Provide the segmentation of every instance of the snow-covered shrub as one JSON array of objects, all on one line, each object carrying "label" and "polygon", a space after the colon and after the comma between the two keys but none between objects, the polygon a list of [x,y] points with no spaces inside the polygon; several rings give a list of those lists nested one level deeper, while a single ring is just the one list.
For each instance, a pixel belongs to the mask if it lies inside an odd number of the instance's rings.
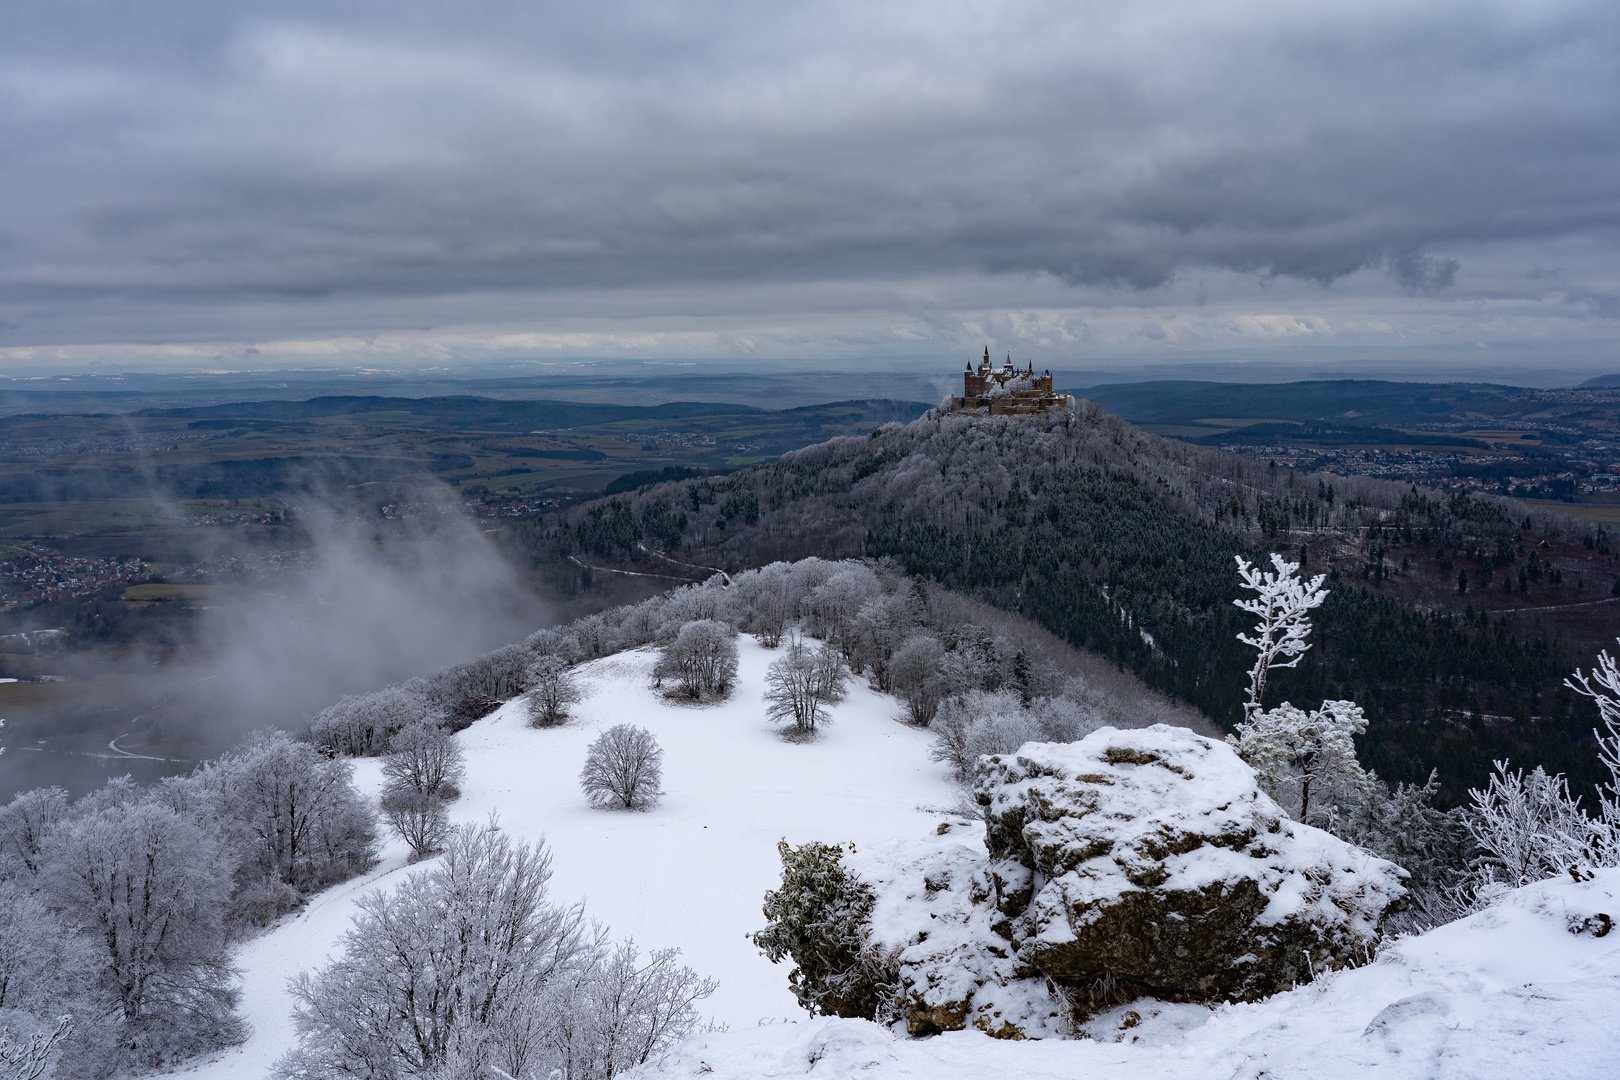
[{"label": "snow-covered shrub", "polygon": [[348,756],[370,756],[384,753],[392,734],[413,723],[424,722],[436,723],[444,720],[447,711],[430,697],[424,682],[389,687],[369,694],[345,696],[316,715],[309,723],[306,737],[311,744],[330,753]]},{"label": "snow-covered shrub", "polygon": [[1313,787],[1321,795],[1325,787],[1340,797],[1328,805],[1357,800],[1361,789],[1375,782],[1358,764],[1353,737],[1364,732],[1367,724],[1361,707],[1351,700],[1326,700],[1320,708],[1307,711],[1285,702],[1272,710],[1253,710],[1228,739],[1243,760],[1256,769],[1264,791],[1286,808],[1297,821],[1311,821]]},{"label": "snow-covered shrub", "polygon": [[96,944],[102,983],[108,988],[125,1064],[143,1066],[172,1062],[241,1039],[242,1023],[231,1013],[236,1001],[226,949],[225,919],[234,861],[213,834],[154,801],[145,799],[126,806],[96,808],[55,832],[47,841],[42,872],[50,902],[68,923],[83,928]]},{"label": "snow-covered shrub", "polygon": [[813,733],[818,724],[826,721],[828,706],[843,699],[845,688],[845,667],[835,649],[827,645],[812,648],[797,640],[767,670],[766,685],[767,717],[774,722],[793,724],[796,732]]},{"label": "snow-covered shrub", "polygon": [[813,1014],[874,1019],[884,1016],[895,992],[898,978],[894,956],[871,943],[871,915],[875,899],[873,889],[843,865],[844,848],[813,841],[795,849],[784,840],[777,844],[782,863],[782,885],[765,896],[763,910],[768,925],[751,935],[752,942],[774,963],[790,960],[796,967],[789,974],[789,986],[802,1007]]},{"label": "snow-covered shrub", "polygon": [[591,744],[580,778],[582,788],[589,803],[597,809],[645,810],[654,806],[661,795],[661,763],[663,752],[649,731],[629,724],[620,724],[608,729]]},{"label": "snow-covered shrub", "polygon": [[542,655],[529,667],[528,718],[532,727],[557,726],[568,719],[568,707],[581,699],[581,694],[567,661],[560,655]]},{"label": "snow-covered shrub", "polygon": [[389,753],[383,763],[382,772],[388,787],[406,789],[421,795],[452,801],[459,796],[459,785],[465,774],[464,755],[460,745],[452,734],[437,726],[418,723],[401,730],[390,740]]},{"label": "snow-covered shrub", "polygon": [[693,700],[722,698],[729,692],[737,674],[738,654],[735,633],[728,624],[711,619],[700,619],[683,624],[673,639],[664,648],[654,671],[655,678],[673,680],[676,684],[671,692]]},{"label": "snow-covered shrub", "polygon": [[928,634],[915,634],[894,651],[889,670],[889,679],[892,691],[906,703],[908,717],[913,724],[926,725],[933,719],[945,691],[942,673],[945,651],[937,638]]},{"label": "snow-covered shrub", "polygon": [[1507,761],[1495,761],[1495,770],[1485,789],[1470,789],[1471,811],[1466,819],[1468,828],[1485,854],[1481,867],[1489,872],[1485,880],[1502,888],[1514,888],[1586,866],[1608,865],[1613,841],[1603,821],[1588,816],[1570,794],[1563,775],[1550,776],[1539,766],[1530,772],[1509,771]]},{"label": "snow-covered shrub", "polygon": [[697,1029],[701,1021],[695,1005],[718,989],[717,983],[678,963],[679,949],[655,949],[643,963],[640,951],[631,939],[614,948],[597,950],[567,994],[567,1006],[554,1013],[550,1050],[565,1076],[582,1080],[605,1080],[642,1064],[681,1041]]}]

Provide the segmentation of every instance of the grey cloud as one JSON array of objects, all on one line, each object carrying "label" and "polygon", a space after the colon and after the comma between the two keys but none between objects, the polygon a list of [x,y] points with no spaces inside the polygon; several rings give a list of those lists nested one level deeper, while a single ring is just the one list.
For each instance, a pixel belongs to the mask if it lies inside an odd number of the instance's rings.
[{"label": "grey cloud", "polygon": [[28,341],[82,340],[88,329],[157,340],[192,337],[245,307],[267,334],[296,310],[299,332],[370,332],[368,298],[429,310],[444,297],[515,295],[504,317],[518,317],[532,295],[720,288],[771,285],[920,280],[941,275],[1049,275],[1080,289],[1157,290],[1202,269],[1331,284],[1364,269],[1387,273],[1391,291],[1430,295],[1454,287],[1461,265],[1489,267],[1505,247],[1583,236],[1612,258],[1620,216],[1611,181],[1620,171],[1620,11],[1603,2],[1485,9],[1476,5],[1369,3],[1337,12],[1282,3],[1079,5],[1055,0],[934,8],[899,3],[526,5],[345,2],[258,4],[164,0],[137,6],[18,0],[0,43],[0,312]]}]

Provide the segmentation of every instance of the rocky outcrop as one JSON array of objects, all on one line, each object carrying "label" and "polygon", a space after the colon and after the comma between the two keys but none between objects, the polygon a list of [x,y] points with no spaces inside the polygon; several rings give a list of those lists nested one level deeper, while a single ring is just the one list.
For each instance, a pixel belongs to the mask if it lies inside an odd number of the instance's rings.
[{"label": "rocky outcrop", "polygon": [[1105,728],[1075,744],[1027,744],[1016,753],[983,759],[974,794],[986,813],[993,930],[1008,942],[1018,966],[1064,987],[1089,988],[1104,984],[1170,1001],[1255,1000],[1371,955],[1383,918],[1404,903],[1404,871],[1320,830],[1290,821],[1257,786],[1253,771],[1227,746],[1184,729],[1158,725],[1130,732]]}]

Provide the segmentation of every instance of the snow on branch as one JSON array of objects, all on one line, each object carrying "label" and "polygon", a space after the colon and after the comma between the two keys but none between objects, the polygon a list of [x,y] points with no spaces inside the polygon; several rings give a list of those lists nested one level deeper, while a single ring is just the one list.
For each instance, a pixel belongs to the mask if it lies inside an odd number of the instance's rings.
[{"label": "snow on branch", "polygon": [[1262,708],[1261,702],[1269,669],[1296,666],[1302,654],[1312,646],[1305,640],[1312,628],[1309,612],[1322,604],[1329,592],[1322,587],[1326,575],[1317,575],[1307,583],[1298,576],[1300,565],[1274,553],[1270,556],[1274,569],[1268,572],[1238,555],[1236,559],[1243,587],[1256,593],[1256,597],[1235,599],[1234,605],[1258,617],[1260,621],[1252,635],[1238,633],[1238,640],[1259,650],[1256,662],[1250,673],[1250,684],[1244,708],[1246,719],[1252,722]]}]

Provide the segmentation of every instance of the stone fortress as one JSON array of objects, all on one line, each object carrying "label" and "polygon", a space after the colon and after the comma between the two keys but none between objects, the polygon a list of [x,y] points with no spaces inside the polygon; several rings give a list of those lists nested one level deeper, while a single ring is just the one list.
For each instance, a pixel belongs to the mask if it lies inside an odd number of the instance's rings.
[{"label": "stone fortress", "polygon": [[987,347],[976,371],[970,363],[964,374],[964,394],[951,397],[951,412],[977,412],[990,415],[1041,414],[1056,408],[1068,408],[1072,403],[1072,396],[1055,394],[1051,371],[1036,375],[1032,362],[1025,371],[1013,367],[1010,354],[1002,369],[993,368]]}]

